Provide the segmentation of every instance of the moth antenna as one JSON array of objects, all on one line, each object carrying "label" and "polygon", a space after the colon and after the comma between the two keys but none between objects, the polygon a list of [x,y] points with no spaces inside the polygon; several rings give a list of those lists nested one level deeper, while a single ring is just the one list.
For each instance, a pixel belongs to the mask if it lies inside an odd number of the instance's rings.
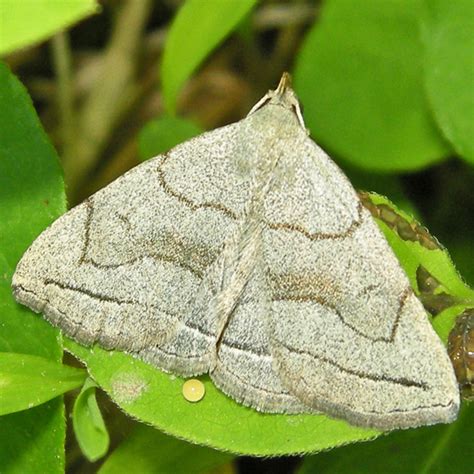
[{"label": "moth antenna", "polygon": [[276,94],[282,96],[288,89],[292,89],[292,78],[291,76],[287,71],[283,72],[282,76],[276,90],[275,91]]}]

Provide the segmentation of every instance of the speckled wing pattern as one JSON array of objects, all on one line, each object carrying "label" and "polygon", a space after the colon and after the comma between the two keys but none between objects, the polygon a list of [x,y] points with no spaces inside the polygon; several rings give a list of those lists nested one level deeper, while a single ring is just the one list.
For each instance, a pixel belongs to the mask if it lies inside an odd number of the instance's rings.
[{"label": "speckled wing pattern", "polygon": [[79,343],[126,351],[166,371],[185,376],[209,373],[215,384],[238,402],[266,413],[312,413],[320,411],[358,425],[390,429],[453,421],[459,408],[459,395],[453,370],[445,350],[431,326],[395,256],[345,176],[306,133],[296,97],[284,77],[277,90],[269,92],[244,120],[199,136],[131,170],[56,221],[32,245],[20,261],[12,282],[16,300],[34,309]]}]

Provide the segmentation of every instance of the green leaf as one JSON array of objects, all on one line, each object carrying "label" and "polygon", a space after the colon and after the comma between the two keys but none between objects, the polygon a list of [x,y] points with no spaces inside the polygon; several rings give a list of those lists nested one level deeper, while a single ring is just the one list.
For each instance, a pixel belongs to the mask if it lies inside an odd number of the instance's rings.
[{"label": "green leaf", "polygon": [[[215,387],[207,376],[200,377],[206,388],[206,397],[196,405],[188,402],[181,395],[183,379],[166,374],[123,353],[106,351],[96,347],[89,349],[67,340],[67,347],[86,363],[91,374],[100,385],[122,409],[133,417],[159,428],[166,432],[190,441],[242,454],[265,455],[276,455],[318,451],[360,440],[370,439],[377,435],[376,431],[353,427],[341,420],[334,420],[321,415],[278,415],[262,414],[233,402]],[[379,215],[379,223],[409,276],[413,287],[417,288],[417,269],[421,264],[441,281],[445,289],[465,302],[472,301],[473,291],[463,283],[453,266],[446,251],[420,226],[409,216],[395,208],[387,199],[376,195],[370,195],[370,202],[375,212],[385,211]],[[454,318],[450,315],[440,314],[434,320],[442,321],[448,320],[451,328]],[[447,335],[441,327],[440,334],[445,340]],[[389,225],[382,219],[387,218]]]},{"label": "green leaf", "polygon": [[295,75],[295,84],[302,103],[306,106],[305,120],[319,143],[330,150],[333,154],[363,168],[386,171],[414,170],[441,160],[449,154],[449,149],[433,123],[424,93],[422,70],[422,48],[418,30],[422,0],[393,0],[387,1],[367,0],[359,3],[349,0],[329,0],[324,3],[320,19],[308,34],[297,60]]},{"label": "green leaf", "polygon": [[161,68],[162,83],[164,99],[166,108],[169,113],[174,113],[178,93],[185,82],[206,57],[236,28],[239,23],[250,11],[258,0],[187,0],[178,12],[170,28],[165,46]]},{"label": "green leaf", "polygon": [[[62,356],[60,333],[39,317],[16,303],[13,299],[10,286],[12,273],[20,257],[35,237],[66,209],[63,181],[58,158],[40,124],[26,90],[4,65],[0,63],[0,328],[0,352],[16,352],[44,357],[60,363]],[[34,409],[0,417],[0,456],[3,472],[8,473],[40,472],[59,473],[64,471],[64,443],[65,431],[63,400],[59,398]]]},{"label": "green leaf", "polygon": [[[446,343],[449,332],[453,326],[456,316],[469,307],[474,307],[474,291],[462,279],[455,267],[446,249],[434,238],[411,216],[400,210],[384,196],[373,194],[361,193],[361,197],[365,205],[372,213],[409,278],[412,287],[416,290],[419,297],[426,306],[437,309],[433,324],[441,339]],[[435,292],[431,294],[420,289],[420,266],[428,277],[434,279],[438,285]]]},{"label": "green leaf", "polygon": [[63,180],[58,158],[41,126],[25,89],[4,65],[0,63],[0,236],[1,240],[0,253],[0,311],[2,326],[0,333],[0,350],[6,352],[19,352],[37,355],[60,361],[62,356],[62,352],[58,338],[59,332],[41,319],[15,302],[12,296],[10,285],[13,272],[18,261],[23,253],[40,232],[66,210]]},{"label": "green leaf", "polygon": [[202,447],[195,446],[180,440],[166,436],[153,428],[142,425],[138,425],[134,431],[109,457],[99,470],[99,474],[126,474],[133,472],[144,474],[186,474],[191,473],[196,474],[206,472],[231,460],[233,456],[229,454]]},{"label": "green leaf", "polygon": [[73,427],[75,435],[82,452],[90,462],[94,462],[105,455],[109,447],[109,435],[96,400],[95,393],[96,384],[89,378],[85,382],[83,387],[74,404],[73,411]]},{"label": "green leaf", "polygon": [[139,134],[139,155],[141,160],[146,160],[163,153],[175,146],[203,132],[203,130],[192,121],[176,117],[165,116],[151,121],[150,121],[143,127]]},{"label": "green leaf", "polygon": [[70,0],[66,1],[48,0],[21,1],[15,0],[2,0],[0,8],[1,35],[0,50],[1,55],[42,41],[99,10],[98,5],[95,0]]},{"label": "green leaf", "polygon": [[394,474],[404,473],[415,474],[442,474],[446,473],[467,474],[472,474],[474,463],[474,452],[472,448],[474,419],[474,404],[462,406],[458,420],[454,424],[419,428],[414,430],[400,431],[381,437],[373,442],[344,447],[333,451],[305,458],[298,474],[311,474],[315,473],[334,474],[344,473],[359,474],[375,473]]},{"label": "green leaf", "polygon": [[85,370],[67,366],[43,357],[24,354],[0,352],[0,416],[34,407],[54,398],[61,394],[81,386],[86,376]]},{"label": "green leaf", "polygon": [[377,435],[378,431],[354,427],[343,421],[328,418],[322,415],[281,415],[263,414],[234,402],[215,387],[208,376],[197,377],[205,384],[206,396],[199,403],[191,403],[185,400],[182,394],[183,379],[163,372],[126,354],[114,351],[108,351],[95,347],[88,349],[68,339],[64,342],[69,351],[85,362],[92,377],[124,411],[134,418],[158,428],[167,433],[189,441],[236,453],[256,455],[278,455],[292,453],[313,452],[356,441],[370,439]]},{"label": "green leaf", "polygon": [[449,0],[426,0],[426,15],[423,19],[423,36],[425,47],[425,83],[429,100],[432,106],[437,123],[446,137],[461,156],[474,164],[474,4],[471,0],[458,0],[454,2]]},{"label": "green leaf", "polygon": [[61,396],[40,406],[24,411],[0,417],[0,456],[1,474],[10,474],[41,473],[56,474],[63,474],[65,468],[64,449],[65,435],[64,404]]}]

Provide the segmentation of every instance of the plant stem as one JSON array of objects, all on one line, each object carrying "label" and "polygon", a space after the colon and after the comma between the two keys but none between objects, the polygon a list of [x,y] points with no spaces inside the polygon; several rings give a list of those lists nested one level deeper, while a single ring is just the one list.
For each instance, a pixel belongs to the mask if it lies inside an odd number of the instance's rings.
[{"label": "plant stem", "polygon": [[69,39],[67,32],[60,32],[52,38],[52,52],[54,67],[57,78],[57,104],[60,121],[60,134],[62,145],[62,154],[64,161],[70,160],[73,148],[75,124],[74,111],[74,98],[72,78],[72,66]]}]

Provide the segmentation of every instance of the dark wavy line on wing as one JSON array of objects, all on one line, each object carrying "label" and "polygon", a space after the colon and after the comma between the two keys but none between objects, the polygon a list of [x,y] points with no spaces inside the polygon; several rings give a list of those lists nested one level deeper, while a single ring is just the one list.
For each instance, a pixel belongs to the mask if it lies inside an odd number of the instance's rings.
[{"label": "dark wavy line on wing", "polygon": [[427,391],[430,387],[425,383],[403,378],[394,378],[381,375],[375,375],[360,371],[346,368],[334,361],[324,356],[314,354],[310,352],[292,347],[280,341],[281,346],[289,351],[299,355],[308,356],[318,361],[332,365],[342,372],[355,376],[359,378],[379,382],[381,381],[403,386],[408,387],[415,387]]},{"label": "dark wavy line on wing", "polygon": [[[381,415],[385,415],[393,413],[410,413],[421,410],[425,409],[440,408],[447,408],[453,406],[454,402],[451,400],[445,404],[441,403],[434,404],[430,405],[424,405],[416,407],[416,409],[397,409],[377,411],[378,410],[370,410],[356,411],[354,407],[350,407],[353,409],[352,414],[358,414],[365,415],[370,414]],[[298,380],[304,384],[309,390],[311,387],[301,376]],[[337,418],[342,417],[337,415],[336,415]],[[428,389],[431,387],[427,387],[427,391]],[[320,410],[323,412],[326,410]]]},{"label": "dark wavy line on wing", "polygon": [[[150,258],[155,260],[174,264],[188,271],[201,280],[204,272],[184,262],[181,262],[170,256],[156,252],[147,253],[116,264],[108,264],[96,262],[93,258],[87,256],[87,253],[90,242],[90,233],[93,217],[94,207],[91,197],[84,202],[86,209],[86,217],[84,225],[84,242],[80,258],[78,264],[90,264],[96,268],[103,269],[116,269],[126,265],[131,265],[146,258]],[[124,216],[120,216],[121,218],[125,218]]]},{"label": "dark wavy line on wing", "polygon": [[236,213],[222,204],[210,201],[210,202],[197,203],[173,189],[166,180],[162,167],[166,162],[170,155],[166,153],[163,160],[156,169],[160,184],[165,193],[173,197],[178,200],[190,209],[195,210],[207,208],[213,209],[221,213],[234,220],[239,219]]},{"label": "dark wavy line on wing", "polygon": [[91,298],[104,302],[108,302],[118,304],[127,304],[145,307],[150,307],[177,319],[185,326],[190,329],[198,331],[203,336],[215,338],[215,334],[210,333],[197,326],[189,324],[188,322],[184,321],[176,314],[168,311],[156,305],[148,305],[132,299],[120,299],[82,288],[69,285],[51,279],[44,280],[44,285],[53,285],[65,290],[74,291],[85,295]]},{"label": "dark wavy line on wing", "polygon": [[97,299],[103,302],[109,302],[119,304],[119,305],[124,304],[136,305],[143,306],[143,304],[135,300],[129,299],[120,299],[96,292],[91,291],[84,288],[77,287],[65,284],[52,279],[45,279],[44,282],[45,285],[53,285],[65,290],[69,290],[84,294],[85,295],[94,299]]},{"label": "dark wavy line on wing", "polygon": [[150,258],[156,261],[171,263],[188,271],[201,280],[203,277],[203,272],[196,269],[191,266],[184,263],[180,262],[173,258],[168,256],[156,253],[148,253],[143,255],[136,257],[126,261],[115,264],[105,264],[97,262],[91,258],[89,258],[82,260],[82,264],[90,264],[96,268],[101,269],[117,269],[122,267],[122,266],[134,264],[147,258]]},{"label": "dark wavy line on wing", "polygon": [[363,205],[359,200],[357,210],[358,215],[357,217],[344,232],[338,233],[309,232],[306,228],[298,224],[288,223],[273,223],[266,221],[264,222],[266,226],[273,230],[280,230],[296,232],[301,234],[310,240],[314,241],[323,240],[337,240],[349,237],[363,224]]},{"label": "dark wavy line on wing", "polygon": [[146,362],[146,357],[144,353],[149,353],[153,354],[153,351],[157,351],[168,356],[172,356],[181,359],[189,360],[198,359],[202,359],[204,355],[200,354],[192,354],[184,356],[176,353],[172,351],[163,349],[162,347],[156,346],[152,346],[154,347],[142,349],[136,352],[140,357],[141,355]]},{"label": "dark wavy line on wing", "polygon": [[323,298],[317,298],[312,296],[302,297],[295,296],[293,297],[278,297],[273,299],[272,301],[283,301],[306,302],[314,302],[330,309],[340,320],[344,325],[360,336],[373,342],[382,342],[393,343],[395,339],[401,318],[404,306],[408,298],[412,294],[412,290],[409,286],[403,292],[398,301],[399,304],[394,322],[392,326],[391,332],[389,337],[383,337],[372,338],[361,331],[355,326],[347,322],[337,308],[329,303]]}]

